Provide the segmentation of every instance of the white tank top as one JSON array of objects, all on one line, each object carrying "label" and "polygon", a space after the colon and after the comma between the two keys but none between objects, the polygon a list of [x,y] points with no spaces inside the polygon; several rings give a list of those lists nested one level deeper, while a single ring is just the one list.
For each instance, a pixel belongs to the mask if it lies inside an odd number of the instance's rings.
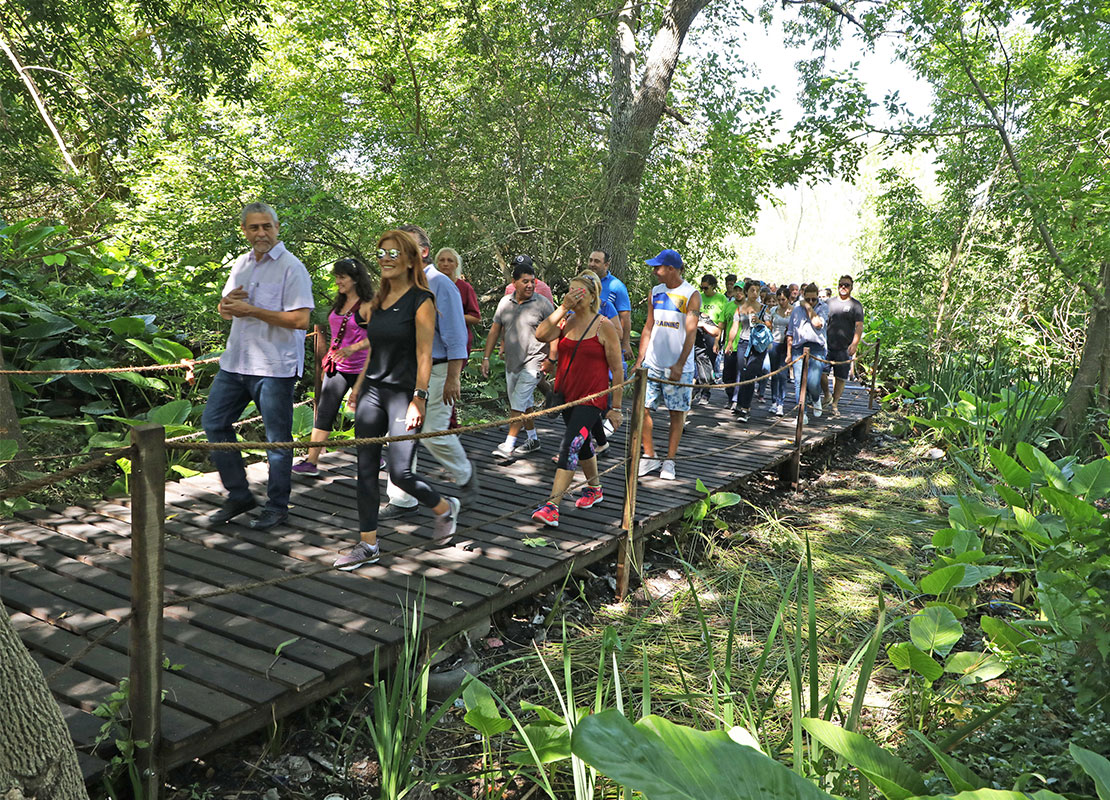
[{"label": "white tank top", "polygon": [[[685,343],[686,334],[685,321],[687,307],[696,290],[689,282],[684,281],[677,287],[669,289],[663,284],[656,285],[651,291],[651,306],[653,313],[654,325],[650,333],[649,350],[643,364],[650,369],[668,370],[677,362]],[[693,347],[692,346],[683,367],[684,372],[693,369],[694,365]]]}]

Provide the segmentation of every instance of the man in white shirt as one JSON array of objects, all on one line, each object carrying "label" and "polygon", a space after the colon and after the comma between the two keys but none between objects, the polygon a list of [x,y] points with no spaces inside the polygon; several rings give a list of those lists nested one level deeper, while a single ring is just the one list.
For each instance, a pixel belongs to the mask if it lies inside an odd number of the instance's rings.
[{"label": "man in white shirt", "polygon": [[[220,368],[210,389],[201,424],[211,442],[233,442],[237,439],[233,426],[249,403],[253,400],[263,420],[267,442],[292,440],[293,395],[296,383],[303,372],[306,330],[314,303],[310,278],[303,264],[278,241],[279,223],[273,208],[257,201],[246,206],[241,213],[241,229],[252,249],[235,260],[217,308],[222,318],[233,321],[225,350],[220,359]],[[208,519],[213,526],[222,525],[258,505],[248,485],[243,459],[238,451],[213,450],[210,455],[229,497]],[[287,520],[293,455],[291,450],[267,450],[269,467],[268,498],[262,512],[250,524],[252,528],[265,531]]]}]

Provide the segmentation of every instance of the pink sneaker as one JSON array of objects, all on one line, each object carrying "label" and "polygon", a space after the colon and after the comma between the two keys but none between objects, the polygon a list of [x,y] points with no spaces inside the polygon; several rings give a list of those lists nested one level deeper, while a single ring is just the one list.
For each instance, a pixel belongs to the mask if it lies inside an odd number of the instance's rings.
[{"label": "pink sneaker", "polygon": [[552,527],[557,527],[559,524],[559,510],[557,505],[551,502],[547,502],[536,509],[532,515],[532,519],[543,523]]},{"label": "pink sneaker", "polygon": [[586,509],[591,507],[601,502],[603,498],[603,492],[601,487],[587,486],[579,492],[579,496],[574,503],[577,508]]}]

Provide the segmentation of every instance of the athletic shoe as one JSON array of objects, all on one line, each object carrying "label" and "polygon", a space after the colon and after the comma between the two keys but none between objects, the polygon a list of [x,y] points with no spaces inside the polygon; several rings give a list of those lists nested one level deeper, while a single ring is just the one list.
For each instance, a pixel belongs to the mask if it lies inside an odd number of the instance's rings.
[{"label": "athletic shoe", "polygon": [[601,502],[603,498],[603,492],[601,487],[586,486],[579,493],[579,495],[575,502],[576,508],[587,509]]},{"label": "athletic shoe", "polygon": [[558,527],[559,523],[559,510],[557,505],[552,502],[547,502],[536,509],[531,515],[533,520],[540,522],[552,527]]},{"label": "athletic shoe", "polygon": [[647,457],[646,456],[641,458],[638,472],[639,476],[645,476],[661,468],[663,462],[659,459]]},{"label": "athletic shoe", "polygon": [[675,461],[668,459],[663,461],[660,473],[660,478],[666,480],[676,480],[675,467]]},{"label": "athletic shoe", "polygon": [[749,409],[741,408],[737,408],[734,414],[736,419],[740,422],[747,422],[749,419]]},{"label": "athletic shoe", "polygon": [[289,515],[287,510],[279,510],[271,508],[264,508],[262,512],[248,524],[251,529],[262,531],[269,530],[286,521]]},{"label": "athletic shoe", "polygon": [[306,459],[303,459],[291,468],[292,473],[298,475],[315,477],[319,475],[320,473],[317,465]]},{"label": "athletic shoe", "polygon": [[726,409],[731,412],[735,411],[737,407],[737,401],[732,401],[727,404]]},{"label": "athletic shoe", "polygon": [[516,456],[525,455],[540,449],[540,444],[539,442],[538,438],[528,438],[521,444],[515,447],[512,452],[512,455]]},{"label": "athletic shoe", "polygon": [[803,425],[808,425],[810,421],[808,414],[803,414]]},{"label": "athletic shoe", "polygon": [[419,505],[403,506],[389,502],[379,510],[378,519],[381,521],[395,519],[408,515],[417,513]]},{"label": "athletic shoe", "polygon": [[608,441],[603,444],[594,447],[594,455],[596,456],[601,454],[608,450],[611,444]]},{"label": "athletic shoe", "polygon": [[773,408],[772,412],[775,416],[780,417],[784,416],[784,408],[782,403],[776,403]]},{"label": "athletic shoe", "polygon": [[515,447],[510,445],[506,442],[501,442],[492,452],[493,456],[503,459],[509,459],[513,457]]},{"label": "athletic shoe", "polygon": [[436,515],[434,519],[433,532],[433,539],[440,542],[447,540],[456,532],[457,526],[457,521],[462,503],[457,498],[451,497],[447,497],[446,499],[449,505],[448,511],[441,515]]},{"label": "athletic shoe", "polygon": [[365,542],[360,542],[342,553],[335,561],[333,565],[343,571],[351,571],[365,565],[376,563],[379,559],[379,546],[375,544],[371,545]]},{"label": "athletic shoe", "polygon": [[257,501],[252,497],[247,499],[238,501],[229,499],[224,502],[219,509],[208,516],[207,521],[210,526],[217,526],[225,524],[235,517],[248,511],[251,510],[257,506]]},{"label": "athletic shoe", "polygon": [[708,396],[703,396],[698,399],[698,404],[701,406],[707,406],[710,404],[710,400]]},{"label": "athletic shoe", "polygon": [[823,407],[822,402],[819,398],[813,406],[813,414],[814,418],[821,418],[823,411]]}]

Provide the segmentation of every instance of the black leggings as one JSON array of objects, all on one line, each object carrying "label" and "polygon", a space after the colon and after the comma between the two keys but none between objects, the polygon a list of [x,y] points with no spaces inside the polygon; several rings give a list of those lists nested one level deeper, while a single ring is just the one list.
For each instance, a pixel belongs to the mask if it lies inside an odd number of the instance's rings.
[{"label": "black leggings", "polygon": [[322,381],[320,393],[317,398],[314,428],[330,432],[339,413],[342,399],[353,386],[358,377],[358,373],[351,373],[337,372],[333,375],[325,375]]},{"label": "black leggings", "polygon": [[[742,348],[737,351],[738,365],[741,369],[737,380],[746,381],[759,377],[766,353],[757,351],[753,348],[749,348],[748,342],[742,342]],[[755,390],[755,382],[749,382],[738,387],[738,408],[746,410],[750,408]]]},{"label": "black leggings", "polygon": [[602,410],[595,405],[585,404],[565,409],[562,414],[566,428],[559,452],[558,469],[576,470],[581,461],[594,457],[593,440],[593,430],[600,424]]},{"label": "black leggings", "polygon": [[[413,390],[366,383],[358,402],[355,417],[355,435],[359,438],[407,434],[406,417]],[[358,447],[358,489],[357,506],[361,533],[377,530],[380,499],[379,475],[382,444]],[[411,471],[417,440],[406,440],[391,443],[387,450],[387,464],[391,481],[426,506],[433,507],[440,503],[441,495]]]}]

